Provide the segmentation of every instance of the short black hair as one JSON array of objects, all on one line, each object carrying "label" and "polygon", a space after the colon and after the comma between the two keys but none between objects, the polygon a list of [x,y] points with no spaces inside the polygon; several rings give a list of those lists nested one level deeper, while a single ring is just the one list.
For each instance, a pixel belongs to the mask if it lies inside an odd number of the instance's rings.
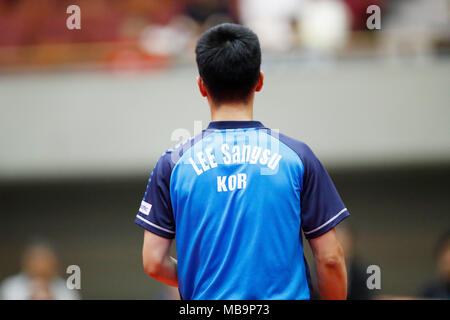
[{"label": "short black hair", "polygon": [[196,60],[200,76],[203,80],[206,87],[215,103],[243,101],[248,101],[253,89],[258,81],[260,76],[261,54],[261,49],[257,35],[250,29],[241,25],[229,23],[225,23],[213,27],[202,34],[197,43],[196,50]]}]

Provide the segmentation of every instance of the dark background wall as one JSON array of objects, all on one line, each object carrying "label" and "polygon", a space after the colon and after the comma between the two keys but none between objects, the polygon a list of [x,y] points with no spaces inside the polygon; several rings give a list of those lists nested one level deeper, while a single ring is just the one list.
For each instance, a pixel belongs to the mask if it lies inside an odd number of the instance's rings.
[{"label": "dark background wall", "polygon": [[[160,297],[162,286],[145,275],[141,263],[141,249],[143,232],[133,221],[147,182],[147,172],[141,175],[110,179],[105,178],[40,181],[36,180],[0,184],[0,279],[18,272],[22,250],[28,241],[38,235],[52,242],[60,257],[63,277],[66,265],[77,264],[82,268],[82,297],[97,299],[143,299]],[[433,276],[432,248],[439,235],[450,227],[450,202],[449,193],[450,165],[434,165],[432,166],[382,167],[330,170],[332,176],[352,215],[345,223],[351,224],[358,232],[357,248],[366,263],[380,265],[382,274],[382,294],[413,295],[424,281]]]}]

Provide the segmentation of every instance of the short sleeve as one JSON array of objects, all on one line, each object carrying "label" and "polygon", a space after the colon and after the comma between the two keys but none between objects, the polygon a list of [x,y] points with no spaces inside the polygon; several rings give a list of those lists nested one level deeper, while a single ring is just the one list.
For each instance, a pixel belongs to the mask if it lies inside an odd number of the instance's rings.
[{"label": "short sleeve", "polygon": [[169,153],[166,153],[161,156],[152,172],[146,189],[145,194],[140,206],[139,211],[135,219],[136,224],[153,233],[163,237],[171,239],[175,237],[175,225],[170,196],[170,179],[172,168],[173,168]]},{"label": "short sleeve", "polygon": [[303,232],[306,238],[315,238],[327,232],[333,228],[349,215],[349,213],[342,200],[332,180],[326,170],[308,146],[304,145],[303,151],[300,156],[304,166],[304,170],[302,182],[301,198],[301,210],[302,226]]}]

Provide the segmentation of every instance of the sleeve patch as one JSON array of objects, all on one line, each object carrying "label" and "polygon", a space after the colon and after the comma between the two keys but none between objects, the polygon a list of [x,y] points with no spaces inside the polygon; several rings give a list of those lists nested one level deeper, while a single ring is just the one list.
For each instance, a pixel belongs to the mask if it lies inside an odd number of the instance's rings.
[{"label": "sleeve patch", "polygon": [[145,215],[149,215],[152,205],[143,200],[142,201],[139,209],[139,213],[140,212]]}]

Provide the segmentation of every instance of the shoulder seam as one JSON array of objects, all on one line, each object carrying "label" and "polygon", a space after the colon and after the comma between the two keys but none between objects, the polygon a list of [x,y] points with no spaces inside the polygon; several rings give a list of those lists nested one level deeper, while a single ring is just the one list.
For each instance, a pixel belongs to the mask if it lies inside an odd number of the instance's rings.
[{"label": "shoulder seam", "polygon": [[[267,134],[275,139],[276,139],[281,143],[291,150],[299,159],[303,168],[303,172],[305,169],[304,160],[302,158],[293,148],[284,142],[280,139],[280,135],[283,133],[278,132],[278,136],[277,137],[269,133],[267,133]],[[272,132],[272,130],[267,128],[267,132],[268,131]]]}]

